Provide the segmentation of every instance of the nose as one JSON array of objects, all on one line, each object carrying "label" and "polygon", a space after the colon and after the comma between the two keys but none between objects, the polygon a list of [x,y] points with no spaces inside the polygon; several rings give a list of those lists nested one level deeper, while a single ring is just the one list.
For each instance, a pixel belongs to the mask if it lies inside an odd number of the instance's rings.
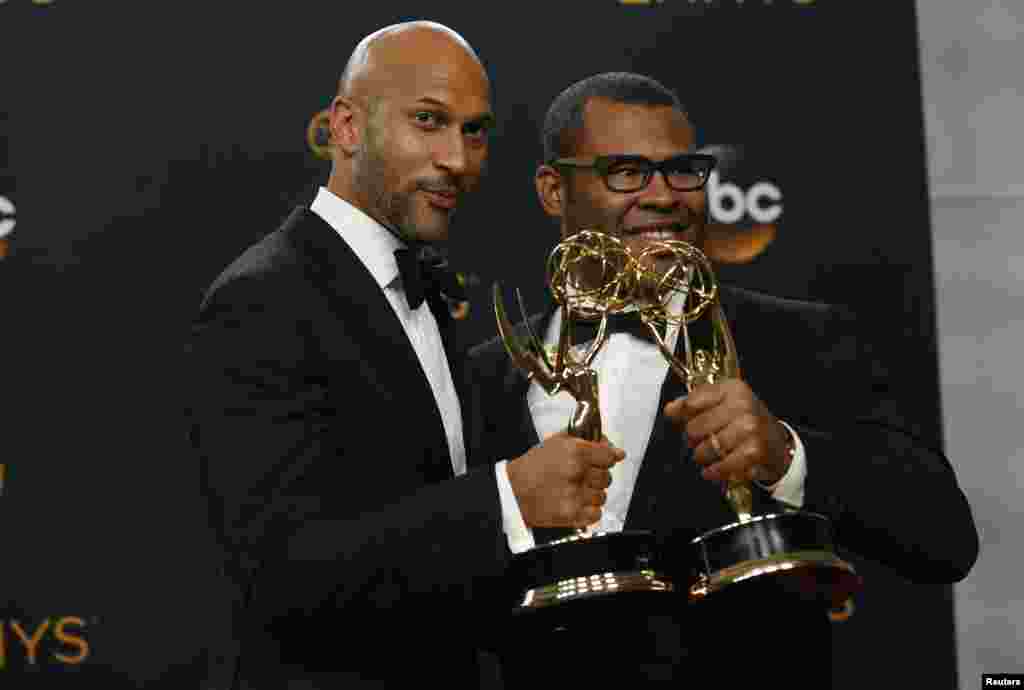
[{"label": "nose", "polygon": [[451,127],[447,136],[442,137],[435,154],[435,165],[447,171],[454,176],[460,176],[466,173],[470,165],[470,155],[462,132],[456,127]]},{"label": "nose", "polygon": [[648,184],[640,193],[639,203],[642,207],[661,210],[673,210],[680,205],[680,193],[669,187],[663,171],[655,171]]}]

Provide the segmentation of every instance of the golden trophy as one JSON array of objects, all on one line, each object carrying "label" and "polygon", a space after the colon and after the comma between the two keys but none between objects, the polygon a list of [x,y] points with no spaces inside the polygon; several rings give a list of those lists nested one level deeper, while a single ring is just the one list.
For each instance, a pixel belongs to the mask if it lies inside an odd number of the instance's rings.
[{"label": "golden trophy", "polygon": [[[607,316],[633,303],[632,259],[621,241],[604,233],[583,230],[559,243],[548,258],[548,284],[562,315],[557,349],[547,351],[530,328],[518,289],[523,327],[517,334],[507,317],[499,284],[494,284],[494,306],[499,334],[511,359],[529,380],[536,381],[549,396],[565,390],[576,400],[576,409],[568,423],[568,433],[594,442],[602,439],[597,373],[590,365],[607,339]],[[596,622],[609,606],[627,606],[631,612],[643,610],[638,607],[656,598],[656,606],[663,609],[667,593],[684,601],[685,583],[676,586],[670,573],[688,571],[664,564],[655,535],[647,531],[596,531],[578,528],[574,534],[514,556],[508,575],[514,601],[513,612],[520,620],[548,631]],[[580,321],[599,321],[597,336],[582,355],[572,348],[573,326]]]},{"label": "golden trophy", "polygon": [[[747,478],[729,478],[724,495],[738,520],[700,535],[691,542],[695,570],[688,594],[691,602],[698,602],[743,582],[779,585],[783,590],[836,610],[848,605],[851,595],[861,588],[861,580],[851,565],[835,555],[830,522],[824,515],[786,508],[767,514],[753,515],[752,491]],[[630,265],[634,275],[626,281],[634,286],[637,308],[674,373],[682,379],[687,390],[741,375],[736,347],[719,298],[719,287],[709,261],[699,249],[683,241],[662,241],[647,246]],[[677,327],[683,344],[681,357],[676,357],[659,330],[670,325]]]}]

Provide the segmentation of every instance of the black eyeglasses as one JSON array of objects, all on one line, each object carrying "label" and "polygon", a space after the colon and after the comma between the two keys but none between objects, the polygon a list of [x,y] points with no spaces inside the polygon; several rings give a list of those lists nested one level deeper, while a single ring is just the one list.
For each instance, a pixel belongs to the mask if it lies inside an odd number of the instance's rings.
[{"label": "black eyeglasses", "polygon": [[649,183],[655,171],[660,171],[669,187],[677,191],[691,191],[700,189],[705,185],[716,163],[716,158],[708,154],[683,154],[656,163],[645,157],[637,155],[618,155],[598,156],[591,161],[582,159],[566,158],[552,160],[549,165],[596,169],[603,179],[609,190],[619,192],[634,192],[644,189]]}]

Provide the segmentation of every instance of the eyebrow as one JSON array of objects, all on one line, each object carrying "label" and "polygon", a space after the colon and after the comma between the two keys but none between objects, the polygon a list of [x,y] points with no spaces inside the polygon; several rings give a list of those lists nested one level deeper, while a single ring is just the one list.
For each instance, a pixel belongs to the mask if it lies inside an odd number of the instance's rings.
[{"label": "eyebrow", "polygon": [[[496,125],[496,118],[494,114],[489,111],[467,118],[467,123],[476,124],[480,124],[488,127],[492,127]],[[435,106],[451,111],[449,104],[431,97],[425,96],[418,99],[416,102]]]}]

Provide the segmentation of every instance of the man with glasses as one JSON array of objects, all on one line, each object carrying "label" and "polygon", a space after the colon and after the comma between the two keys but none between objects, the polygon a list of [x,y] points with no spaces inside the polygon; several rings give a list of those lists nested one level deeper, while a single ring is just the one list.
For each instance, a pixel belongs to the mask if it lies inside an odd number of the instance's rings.
[{"label": "man with glasses", "polygon": [[[754,480],[758,504],[806,509],[830,517],[839,546],[886,564],[914,582],[945,583],[962,580],[977,558],[977,537],[969,507],[946,457],[933,445],[900,430],[885,393],[886,377],[854,331],[848,315],[830,306],[785,300],[723,285],[720,297],[739,352],[744,377],[703,386],[689,395],[645,330],[625,318],[592,363],[598,374],[602,424],[609,441],[627,454],[615,467],[598,530],[707,530],[736,521],[719,485],[730,476]],[[543,125],[544,160],[534,178],[542,209],[559,223],[562,238],[589,228],[617,237],[635,254],[657,240],[682,240],[703,249],[707,214],[705,186],[716,160],[697,151],[695,129],[675,95],[653,79],[634,74],[610,73],[583,79],[556,97]],[[609,620],[606,629],[592,631],[601,659],[594,680],[623,671],[634,684],[690,676],[698,665],[733,681],[745,677],[826,688],[830,682],[831,642],[825,611],[798,602],[776,598],[727,609],[728,597],[678,621],[669,616],[642,622]],[[566,426],[575,404],[566,394],[551,396],[516,373],[499,339],[476,347],[471,362],[479,434],[490,457],[512,457]],[[529,319],[533,332],[553,347],[560,333],[560,314],[553,306]],[[510,534],[513,551],[522,552],[551,536],[523,520]],[[616,656],[617,638],[645,639],[647,658]],[[912,496],[942,508],[923,517]],[[671,327],[665,337],[680,355],[681,340]],[[570,675],[582,672],[589,663],[573,663]]]}]

